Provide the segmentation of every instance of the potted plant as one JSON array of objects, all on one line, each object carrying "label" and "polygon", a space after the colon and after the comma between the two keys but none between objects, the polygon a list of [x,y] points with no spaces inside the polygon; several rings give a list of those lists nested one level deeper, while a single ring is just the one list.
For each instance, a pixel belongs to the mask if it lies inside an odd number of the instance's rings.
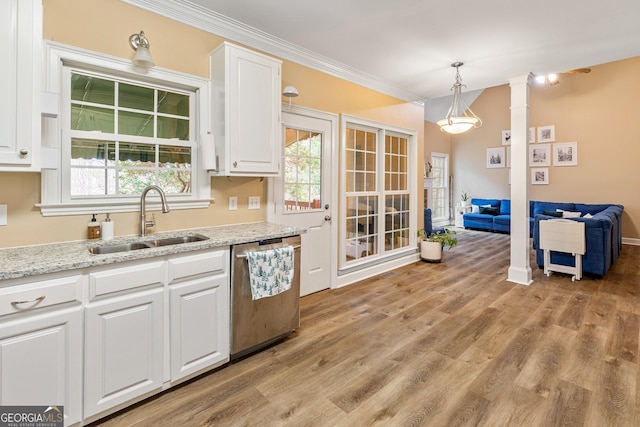
[{"label": "potted plant", "polygon": [[462,206],[469,206],[470,202],[470,199],[467,193],[463,190],[462,189],[461,196],[461,202]]},{"label": "potted plant", "polygon": [[450,230],[445,228],[444,231],[439,231],[428,236],[425,236],[424,230],[420,230],[418,235],[421,239],[420,244],[420,256],[423,261],[432,262],[441,262],[443,249],[448,246],[450,248],[454,247],[458,242],[457,238],[452,236],[456,234],[456,230]]},{"label": "potted plant", "polygon": [[430,177],[430,175],[432,171],[432,166],[431,162],[428,161],[425,165],[425,177]]}]

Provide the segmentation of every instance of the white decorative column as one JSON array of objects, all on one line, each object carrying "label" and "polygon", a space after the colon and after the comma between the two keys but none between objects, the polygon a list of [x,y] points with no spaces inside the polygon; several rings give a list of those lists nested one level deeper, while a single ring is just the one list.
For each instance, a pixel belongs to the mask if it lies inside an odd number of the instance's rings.
[{"label": "white decorative column", "polygon": [[529,183],[530,179],[528,165],[529,98],[530,86],[533,76],[529,73],[510,79],[511,95],[511,186],[510,262],[507,281],[527,285],[532,284],[532,272],[530,264],[529,213]]}]

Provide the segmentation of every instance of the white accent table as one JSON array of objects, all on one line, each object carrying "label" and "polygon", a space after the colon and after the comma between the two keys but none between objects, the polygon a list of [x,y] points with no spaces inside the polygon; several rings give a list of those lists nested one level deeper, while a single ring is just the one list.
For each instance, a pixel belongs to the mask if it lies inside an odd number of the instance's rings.
[{"label": "white accent table", "polygon": [[[585,223],[565,219],[555,219],[553,220],[544,220],[540,221],[540,247],[544,252],[544,273],[548,276],[554,271],[573,274],[572,281],[580,280],[582,275],[582,255],[584,255],[586,249],[585,238]],[[552,264],[550,260],[550,251],[570,253],[575,257],[575,267],[556,264]]]},{"label": "white accent table", "polygon": [[472,211],[472,207],[469,205],[457,205],[455,208],[455,222],[454,224],[456,228],[464,228],[463,217],[464,213],[469,213]]}]

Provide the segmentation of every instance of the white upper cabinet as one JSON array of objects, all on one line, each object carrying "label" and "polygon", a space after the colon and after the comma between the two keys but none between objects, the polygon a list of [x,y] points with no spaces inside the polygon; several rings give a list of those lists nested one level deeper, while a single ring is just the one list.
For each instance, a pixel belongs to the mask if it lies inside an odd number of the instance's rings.
[{"label": "white upper cabinet", "polygon": [[39,171],[40,122],[41,86],[40,80],[42,33],[42,7],[41,0],[1,0],[0,5],[0,57],[4,58],[0,66],[0,128],[0,171]]},{"label": "white upper cabinet", "polygon": [[225,42],[211,53],[212,107],[213,119],[211,124],[213,132],[217,157],[216,161],[217,167],[213,174],[231,176],[278,176],[280,171],[281,142],[280,138],[281,82],[281,61],[247,49]]}]

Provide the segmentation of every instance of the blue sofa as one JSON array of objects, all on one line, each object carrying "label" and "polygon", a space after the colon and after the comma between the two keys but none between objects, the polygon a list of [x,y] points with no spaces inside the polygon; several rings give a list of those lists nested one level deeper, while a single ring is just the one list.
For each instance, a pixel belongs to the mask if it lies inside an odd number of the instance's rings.
[{"label": "blue sofa", "polygon": [[[622,241],[621,220],[624,206],[615,204],[589,204],[535,201],[530,201],[530,234],[533,238],[533,247],[536,251],[536,262],[542,269],[544,262],[543,250],[539,248],[539,221],[554,218],[551,214],[559,209],[564,211],[581,213],[579,217],[569,219],[585,223],[586,243],[586,252],[583,258],[583,272],[600,276],[604,276],[619,255],[622,247]],[[468,228],[509,233],[510,229],[510,201],[494,199],[472,199],[472,205],[481,206],[488,206],[498,210],[487,213],[468,213],[463,216],[464,226]],[[551,251],[551,263],[574,266],[574,257],[570,254],[555,252]]]},{"label": "blue sofa", "polygon": [[[603,277],[619,255],[622,247],[621,219],[623,211],[623,205],[580,204],[576,203],[570,210],[580,212],[582,215],[591,214],[591,218],[571,218],[573,221],[585,222],[586,252],[582,259],[584,273],[589,273]],[[534,211],[535,215],[534,222],[533,247],[536,251],[536,262],[539,267],[543,267],[544,261],[543,249],[539,249],[539,221],[554,218]],[[551,251],[551,263],[574,266],[574,257],[570,254]]]},{"label": "blue sofa", "polygon": [[[502,199],[485,199],[473,198],[471,201],[472,206],[485,207],[489,207],[497,210],[491,213],[472,212],[463,215],[463,223],[465,228],[475,229],[487,231],[494,231],[508,233],[510,232],[510,200]],[[530,236],[533,236],[533,216],[534,201],[530,201],[530,213],[529,217],[530,225]]]}]

